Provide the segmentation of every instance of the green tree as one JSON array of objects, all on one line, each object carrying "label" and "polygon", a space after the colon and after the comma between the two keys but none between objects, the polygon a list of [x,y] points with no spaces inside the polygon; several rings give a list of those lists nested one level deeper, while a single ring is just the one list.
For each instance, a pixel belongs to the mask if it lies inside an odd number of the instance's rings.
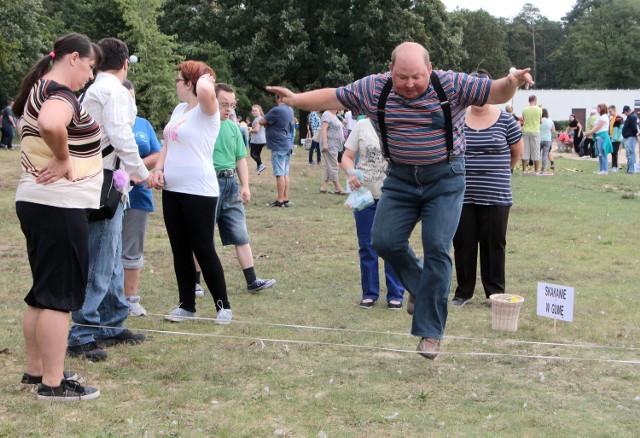
[{"label": "green tree", "polygon": [[526,3],[520,13],[507,25],[507,52],[514,66],[519,68],[530,67],[532,75],[536,83],[536,88],[552,88],[557,85],[556,81],[558,62],[553,56],[558,47],[565,41],[561,23],[551,21],[541,15],[539,10],[531,4]]},{"label": "green tree", "polygon": [[128,30],[119,35],[122,40],[127,42],[130,52],[138,57],[139,62],[129,65],[129,77],[136,86],[138,114],[146,118],[157,128],[162,126],[168,120],[177,101],[175,87],[176,67],[184,58],[176,54],[177,44],[174,37],[163,34],[159,29],[157,19],[162,14],[161,10],[162,0],[116,0],[124,12],[122,16]]},{"label": "green tree", "polygon": [[471,11],[464,9],[453,12],[453,16],[460,20],[464,26],[462,46],[465,52],[461,61],[461,70],[467,72],[471,72],[480,66],[490,72],[492,76],[497,78],[502,77],[506,74],[511,66],[511,62],[504,48],[506,33],[506,24],[503,19],[493,17],[485,10]]},{"label": "green tree", "polygon": [[365,75],[387,70],[392,49],[400,42],[410,40],[420,42],[430,49],[436,65],[446,68],[456,67],[460,59],[461,31],[450,20],[440,0],[335,0],[308,2],[289,0],[258,1],[254,0],[238,1],[169,0],[165,5],[166,14],[162,21],[163,27],[169,32],[175,32],[183,43],[198,46],[207,41],[215,41],[228,51],[235,84],[246,88],[248,96],[254,101],[270,105],[274,102],[264,91],[264,85],[281,84],[302,90],[341,85]]},{"label": "green tree", "polygon": [[17,92],[23,77],[35,62],[50,51],[52,47],[53,36],[52,29],[56,27],[55,19],[48,17],[45,13],[41,0],[0,0],[0,53],[0,75],[2,79],[0,83],[0,105],[4,104],[8,98],[13,97]]},{"label": "green tree", "polygon": [[[568,36],[566,42],[554,53],[554,58],[559,61],[560,78],[559,82],[561,86],[577,88],[633,88],[640,87],[640,77],[637,73],[640,69],[640,59],[637,55],[637,43],[640,39],[640,3],[636,0],[610,0],[592,4],[590,8],[582,8],[571,14],[573,22],[567,28]],[[577,8],[584,2],[578,2]]]},{"label": "green tree", "polygon": [[537,51],[537,66],[536,88],[556,88],[558,85],[557,81],[558,71],[558,60],[552,56],[563,43],[565,39],[564,31],[561,23],[549,20],[543,16],[538,24],[537,41],[536,49]]},{"label": "green tree", "polygon": [[115,0],[101,0],[97,1],[77,0],[44,0],[43,3],[47,14],[56,18],[62,25],[59,30],[58,36],[72,31],[82,33],[88,36],[91,40],[96,41],[106,37],[116,37],[124,32],[128,29],[123,17],[123,13],[122,2]]}]

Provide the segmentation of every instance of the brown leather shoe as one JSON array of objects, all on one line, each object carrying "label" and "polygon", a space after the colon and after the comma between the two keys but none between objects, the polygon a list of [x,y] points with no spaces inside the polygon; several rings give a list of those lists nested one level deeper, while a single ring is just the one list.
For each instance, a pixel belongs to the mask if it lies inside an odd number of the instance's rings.
[{"label": "brown leather shoe", "polygon": [[436,339],[429,338],[423,337],[419,343],[418,343],[416,351],[425,358],[430,360],[434,360],[437,356],[440,349],[440,341]]},{"label": "brown leather shoe", "polygon": [[414,311],[415,304],[416,300],[415,296],[411,294],[409,294],[409,298],[407,303],[406,310],[409,315],[413,315]]}]

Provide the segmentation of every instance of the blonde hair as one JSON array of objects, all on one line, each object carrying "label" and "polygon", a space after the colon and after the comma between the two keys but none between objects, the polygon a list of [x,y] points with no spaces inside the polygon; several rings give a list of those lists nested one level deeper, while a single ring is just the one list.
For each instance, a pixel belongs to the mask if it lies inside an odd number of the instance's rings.
[{"label": "blonde hair", "polygon": [[257,104],[256,104],[252,106],[252,110],[253,108],[257,108],[259,112],[260,116],[264,116],[264,114],[261,106]]}]

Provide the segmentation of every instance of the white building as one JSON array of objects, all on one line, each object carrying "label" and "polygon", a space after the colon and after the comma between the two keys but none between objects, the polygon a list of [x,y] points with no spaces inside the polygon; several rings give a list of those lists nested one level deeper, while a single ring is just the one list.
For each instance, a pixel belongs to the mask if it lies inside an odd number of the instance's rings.
[{"label": "white building", "polygon": [[519,89],[511,102],[515,114],[520,116],[523,109],[529,105],[528,99],[531,94],[536,96],[538,105],[548,110],[551,119],[557,121],[567,121],[570,114],[574,114],[584,127],[586,117],[592,109],[594,110],[599,103],[604,103],[608,106],[615,105],[618,113],[622,113],[622,109],[626,104],[640,112],[640,89],[622,90],[581,90]]}]

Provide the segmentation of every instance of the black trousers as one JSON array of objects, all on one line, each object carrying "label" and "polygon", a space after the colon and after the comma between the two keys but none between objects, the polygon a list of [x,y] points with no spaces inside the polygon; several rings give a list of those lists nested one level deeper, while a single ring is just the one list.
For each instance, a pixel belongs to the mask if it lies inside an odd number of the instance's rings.
[{"label": "black trousers", "polygon": [[256,162],[258,168],[262,163],[261,156],[261,152],[265,144],[262,144],[250,143],[250,155],[252,159]]},{"label": "black trousers", "polygon": [[9,149],[13,148],[12,142],[14,137],[14,130],[11,126],[11,128],[2,128],[2,138],[0,142],[0,144],[4,145],[5,146]]},{"label": "black trousers", "polygon": [[191,312],[195,312],[195,279],[196,271],[193,254],[200,265],[204,280],[213,297],[217,311],[222,308],[230,309],[227,293],[225,277],[220,260],[215,250],[214,243],[215,212],[218,198],[185,194],[163,190],[162,194],[163,210],[163,215],[173,254],[174,266],[179,292],[179,307]]},{"label": "black trousers", "polygon": [[467,299],[473,297],[476,281],[476,275],[478,252],[479,246],[480,254],[481,279],[487,299],[491,294],[505,293],[505,259],[506,235],[510,206],[490,206],[470,204],[464,204],[456,233],[453,240],[457,283],[455,297]]},{"label": "black trousers", "polygon": [[612,142],[612,149],[613,147],[612,156],[612,167],[618,168],[618,154],[621,142],[617,141],[616,142]]}]

